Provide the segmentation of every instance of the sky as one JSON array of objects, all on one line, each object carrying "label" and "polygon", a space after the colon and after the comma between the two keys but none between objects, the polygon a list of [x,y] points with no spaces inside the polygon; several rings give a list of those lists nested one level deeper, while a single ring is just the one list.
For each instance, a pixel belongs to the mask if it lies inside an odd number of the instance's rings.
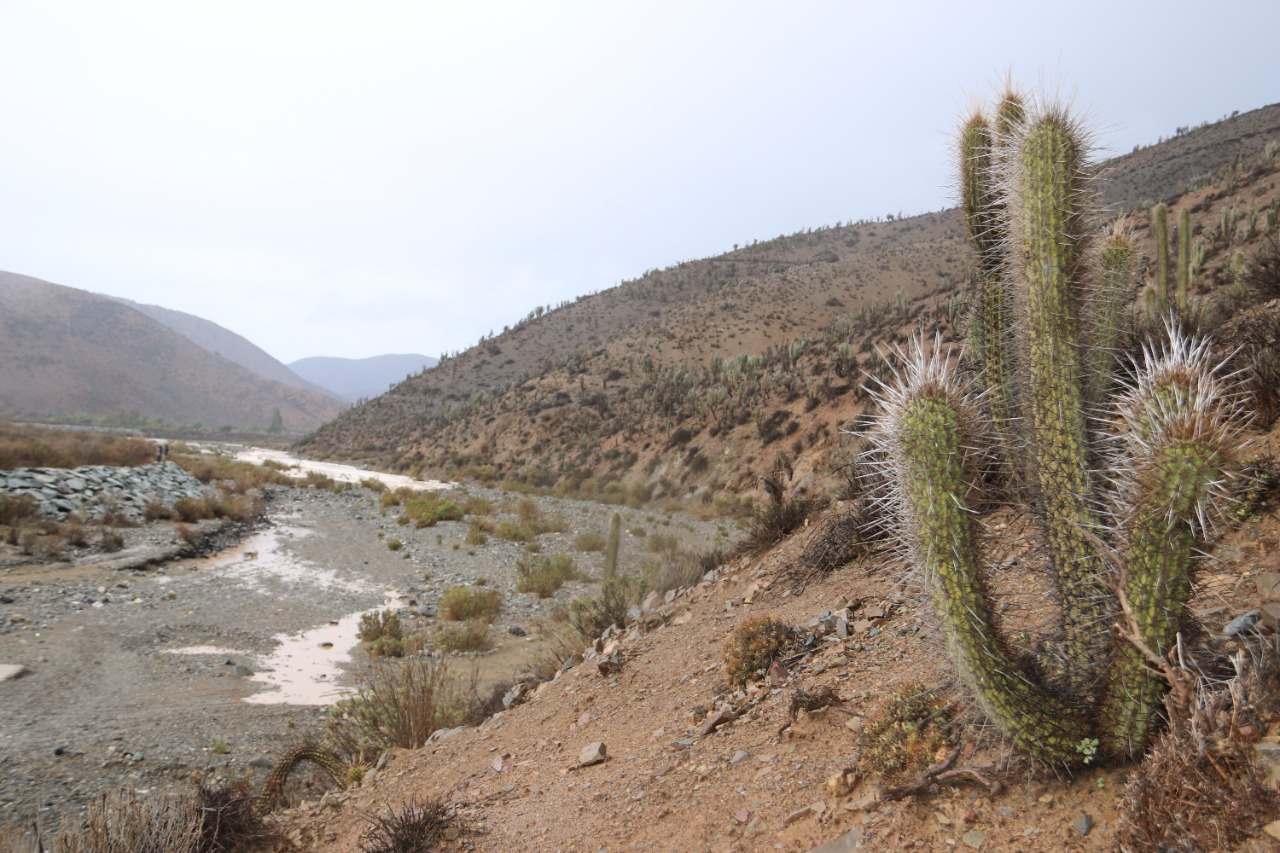
[{"label": "sky", "polygon": [[316,355],[353,357],[461,351],[541,305],[553,305],[685,260],[715,255],[749,242],[845,221],[954,206],[952,136],[969,107],[993,96],[1007,72],[1026,89],[1070,98],[1096,131],[1101,156],[1125,153],[1184,127],[1280,101],[1274,53],[1280,2],[1075,2],[1066,14],[1029,2],[785,2],[669,0],[388,2],[0,0],[0,269],[200,315],[241,334],[283,362]]}]

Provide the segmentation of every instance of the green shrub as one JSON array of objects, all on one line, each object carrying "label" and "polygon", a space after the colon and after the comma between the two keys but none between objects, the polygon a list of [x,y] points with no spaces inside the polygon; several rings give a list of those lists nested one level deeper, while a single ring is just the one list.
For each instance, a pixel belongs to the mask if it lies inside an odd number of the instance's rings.
[{"label": "green shrub", "polygon": [[371,764],[385,750],[395,747],[419,749],[434,730],[459,725],[468,707],[466,691],[450,676],[447,665],[428,658],[413,657],[378,661],[362,674],[357,693],[330,706],[326,722],[326,740],[351,764]]},{"label": "green shrub", "polygon": [[615,575],[604,580],[600,596],[572,601],[568,609],[568,623],[584,644],[593,641],[612,625],[622,626],[626,624],[628,610],[642,599],[646,587],[638,581],[625,575]]},{"label": "green shrub", "polygon": [[469,528],[468,532],[465,538],[466,544],[474,546],[482,546],[488,543],[488,535],[481,527],[473,523]]},{"label": "green shrub", "polygon": [[388,549],[393,552],[401,550],[403,547],[403,542],[397,539],[392,539],[387,542]]},{"label": "green shrub", "polygon": [[373,611],[362,615],[358,628],[358,638],[365,642],[373,642],[384,637],[389,637],[399,640],[403,638],[403,629],[401,621],[398,615],[395,611],[388,609],[380,611]]},{"label": "green shrub", "polygon": [[388,488],[382,480],[373,477],[365,478],[360,481],[360,486],[376,493],[386,493]]},{"label": "green shrub", "polygon": [[465,514],[460,507],[435,492],[423,492],[404,503],[403,518],[414,522],[417,528],[430,527],[441,521],[463,520]]},{"label": "green shrub", "polygon": [[556,592],[564,583],[577,577],[576,563],[569,555],[561,553],[549,556],[535,555],[522,558],[517,562],[517,570],[520,576],[516,588],[521,592],[534,593],[540,598],[547,598]]},{"label": "green shrub", "polygon": [[440,596],[439,603],[440,618],[451,621],[459,621],[481,619],[492,622],[499,615],[502,605],[502,594],[497,589],[454,586],[445,589]]},{"label": "green shrub", "polygon": [[488,632],[489,622],[483,619],[471,619],[464,622],[452,622],[439,625],[434,635],[434,642],[437,648],[444,652],[458,652],[483,650],[489,647]]}]

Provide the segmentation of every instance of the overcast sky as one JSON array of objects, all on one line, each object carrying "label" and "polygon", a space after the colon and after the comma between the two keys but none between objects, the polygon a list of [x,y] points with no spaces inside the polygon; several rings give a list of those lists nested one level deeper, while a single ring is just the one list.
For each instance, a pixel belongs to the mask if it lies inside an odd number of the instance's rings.
[{"label": "overcast sky", "polygon": [[0,269],[197,314],[244,335],[279,359],[461,350],[535,308],[608,287],[652,269],[820,224],[952,207],[951,134],[969,103],[992,94],[1005,71],[1033,87],[1072,93],[1112,154],[1192,125],[1280,100],[1278,2],[1077,2],[1055,17],[1026,2],[624,2],[380,2],[0,1]]}]

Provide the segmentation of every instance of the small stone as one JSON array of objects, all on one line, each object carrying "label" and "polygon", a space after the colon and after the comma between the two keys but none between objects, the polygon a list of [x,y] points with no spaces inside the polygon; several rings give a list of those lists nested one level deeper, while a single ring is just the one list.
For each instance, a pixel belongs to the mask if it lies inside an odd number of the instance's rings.
[{"label": "small stone", "polygon": [[730,759],[730,764],[733,765],[737,764],[749,757],[749,753],[738,749]]},{"label": "small stone", "polygon": [[775,660],[770,666],[767,673],[768,682],[773,686],[781,686],[786,682],[790,674],[785,665],[779,660]]},{"label": "small stone", "polygon": [[980,849],[985,842],[985,833],[977,829],[973,829],[965,833],[961,839],[965,845],[973,849]]},{"label": "small stone", "polygon": [[607,757],[606,745],[602,742],[594,742],[585,746],[580,750],[579,757],[579,766],[585,767],[590,766],[604,762]]},{"label": "small stone", "polygon": [[235,664],[232,669],[232,675],[239,677],[248,677],[253,675],[255,673],[250,668],[240,664]]},{"label": "small stone", "polygon": [[509,635],[520,637],[527,635],[527,631],[519,625],[513,625],[508,628]]},{"label": "small stone", "polygon": [[[1234,637],[1251,629],[1259,620],[1263,614],[1258,610],[1252,610],[1237,617],[1225,625],[1223,629],[1223,634],[1229,637]],[[1280,618],[1280,608],[1275,608],[1271,613]],[[1272,624],[1273,629],[1278,626]]]},{"label": "small stone", "polygon": [[575,653],[566,658],[561,667],[561,671],[567,671],[583,662],[584,658],[581,654]]},{"label": "small stone", "polygon": [[711,733],[721,726],[735,719],[735,714],[731,711],[722,709],[718,711],[709,712],[699,732],[699,736],[705,736]]},{"label": "small stone", "polygon": [[56,756],[63,756],[66,752],[66,746],[60,745],[54,748],[53,753]]},{"label": "small stone", "polygon": [[1038,798],[1037,802],[1044,805],[1051,805],[1054,801],[1054,795],[1050,793],[1045,793]]},{"label": "small stone", "polygon": [[1280,820],[1278,820],[1263,826],[1263,832],[1274,839],[1280,840]]},{"label": "small stone", "polygon": [[750,822],[751,813],[745,809],[738,812],[734,815],[734,819],[737,823],[745,825]]},{"label": "small stone", "polygon": [[1072,824],[1072,828],[1082,836],[1088,836],[1094,825],[1094,820],[1092,816],[1086,813],[1081,815],[1079,819]]}]

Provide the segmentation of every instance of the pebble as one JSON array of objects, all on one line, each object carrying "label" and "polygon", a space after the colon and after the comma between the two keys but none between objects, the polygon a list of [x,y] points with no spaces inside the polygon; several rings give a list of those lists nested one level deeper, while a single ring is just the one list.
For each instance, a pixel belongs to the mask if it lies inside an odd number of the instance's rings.
[{"label": "pebble", "polygon": [[730,759],[730,764],[737,764],[749,757],[749,753],[738,749]]},{"label": "pebble", "polygon": [[607,757],[607,751],[606,746],[603,742],[597,741],[584,746],[580,751],[578,758],[580,767],[590,766],[604,762]]},{"label": "pebble", "polygon": [[985,833],[980,830],[975,829],[967,831],[962,837],[962,840],[965,845],[974,849],[980,849],[985,842],[986,838]]},{"label": "pebble", "polygon": [[1086,813],[1082,815],[1076,822],[1072,824],[1072,828],[1082,836],[1088,836],[1094,825],[1094,820],[1092,816]]}]

